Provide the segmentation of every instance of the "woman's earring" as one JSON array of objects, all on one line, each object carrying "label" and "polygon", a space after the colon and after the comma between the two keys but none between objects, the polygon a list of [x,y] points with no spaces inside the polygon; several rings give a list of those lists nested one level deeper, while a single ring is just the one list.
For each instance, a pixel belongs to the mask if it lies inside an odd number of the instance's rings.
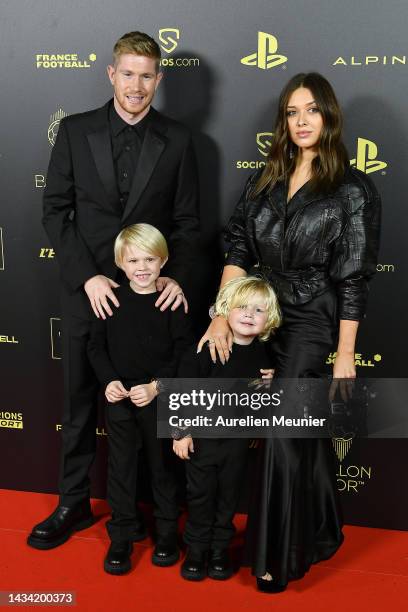
[{"label": "woman's earring", "polygon": [[289,148],[289,158],[292,159],[294,158],[294,147],[293,143],[290,143]]}]

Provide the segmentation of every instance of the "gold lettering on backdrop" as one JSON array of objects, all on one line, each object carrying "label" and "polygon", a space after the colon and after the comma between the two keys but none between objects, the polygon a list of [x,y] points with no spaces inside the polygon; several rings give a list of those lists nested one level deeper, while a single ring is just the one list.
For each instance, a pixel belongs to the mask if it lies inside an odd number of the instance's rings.
[{"label": "gold lettering on backdrop", "polygon": [[381,64],[385,66],[406,65],[406,55],[379,56],[375,55],[369,55],[360,57],[352,56],[348,59],[342,56],[336,58],[332,65],[335,66],[341,65],[346,66],[360,67],[367,66],[374,64]]},{"label": "gold lettering on backdrop", "polygon": [[16,344],[20,343],[16,340],[14,336],[12,336],[0,335],[0,343],[5,343]]},{"label": "gold lettering on backdrop", "polygon": [[395,266],[392,264],[377,264],[376,270],[379,272],[394,272],[395,270]]},{"label": "gold lettering on backdrop", "polygon": [[[372,362],[381,362],[382,358],[381,354],[378,353],[373,356],[373,360],[368,359],[361,354],[355,352],[355,365],[361,367],[375,367],[375,363]],[[325,363],[328,365],[334,364],[336,358],[337,352],[332,352],[334,353],[330,353]]]},{"label": "gold lettering on backdrop", "polygon": [[[176,28],[160,28],[158,34],[161,49],[168,55],[172,54],[179,44],[180,36],[180,29]],[[200,59],[196,57],[195,58],[179,57],[163,57],[160,61],[160,66],[167,67],[181,68],[190,67],[195,67],[200,65]]]},{"label": "gold lettering on backdrop", "polygon": [[55,252],[53,248],[41,248],[40,251],[39,257],[42,258],[54,258],[55,256]]},{"label": "gold lettering on backdrop", "polygon": [[65,69],[78,68],[82,69],[92,67],[89,62],[96,62],[96,53],[90,53],[87,59],[81,59],[77,53],[55,53],[53,54],[36,54],[35,59],[37,69],[54,69],[61,68]]},{"label": "gold lettering on backdrop", "polygon": [[36,174],[34,175],[35,187],[38,188],[45,188],[46,184],[45,180],[45,176],[41,174]]},{"label": "gold lettering on backdrop", "polygon": [[[267,157],[272,143],[272,139],[274,134],[271,132],[260,132],[256,134],[256,142],[258,151],[262,156]],[[237,169],[256,169],[264,167],[267,163],[265,161],[257,160],[239,160],[235,162],[235,164]]]},{"label": "gold lettering on backdrop", "polygon": [[[104,428],[99,428],[97,427],[95,431],[95,435],[104,437],[108,435]],[[62,425],[60,424],[56,424],[55,429],[56,427],[56,431],[62,431]]]},{"label": "gold lettering on backdrop", "polygon": [[22,413],[18,412],[0,411],[0,427],[2,428],[19,429],[23,429],[23,417]]}]

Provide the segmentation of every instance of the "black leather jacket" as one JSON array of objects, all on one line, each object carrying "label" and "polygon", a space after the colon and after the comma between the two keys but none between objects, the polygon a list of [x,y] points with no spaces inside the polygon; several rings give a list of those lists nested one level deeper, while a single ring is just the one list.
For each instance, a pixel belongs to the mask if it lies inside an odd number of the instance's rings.
[{"label": "black leather jacket", "polygon": [[225,264],[240,266],[248,272],[253,267],[269,279],[282,304],[296,305],[306,303],[335,285],[338,297],[338,319],[359,320],[364,317],[368,290],[368,280],[375,274],[379,244],[381,201],[374,185],[367,175],[356,169],[351,168],[346,171],[343,183],[332,193],[328,195],[308,193],[307,184],[302,187],[286,205],[287,185],[278,183],[270,193],[251,200],[250,192],[259,175],[259,171],[251,176],[228,224],[225,236],[230,245]]}]

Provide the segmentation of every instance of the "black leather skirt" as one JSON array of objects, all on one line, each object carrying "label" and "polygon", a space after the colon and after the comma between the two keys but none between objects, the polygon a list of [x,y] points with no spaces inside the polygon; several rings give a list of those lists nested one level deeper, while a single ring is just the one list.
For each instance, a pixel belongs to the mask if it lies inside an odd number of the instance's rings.
[{"label": "black leather skirt", "polygon": [[[301,578],[312,564],[332,556],[343,542],[342,519],[336,483],[334,453],[330,439],[285,439],[272,438],[262,440],[259,448],[247,528],[244,562],[252,567],[252,574],[262,576],[268,571],[280,582]],[[326,358],[335,347],[337,331],[336,307],[337,301],[334,291],[329,290],[305,304],[294,306],[282,305],[283,325],[271,342],[276,364],[275,378],[293,378],[324,375]]]}]

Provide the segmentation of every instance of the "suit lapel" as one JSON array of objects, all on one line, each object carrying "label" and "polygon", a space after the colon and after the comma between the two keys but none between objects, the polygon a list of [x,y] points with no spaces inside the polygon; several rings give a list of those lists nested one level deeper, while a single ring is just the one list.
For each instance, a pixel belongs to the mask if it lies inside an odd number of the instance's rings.
[{"label": "suit lapel", "polygon": [[149,123],[147,127],[143,143],[134,178],[126,206],[123,212],[122,221],[129,215],[137,204],[153,173],[154,170],[165,148],[168,139],[164,134],[166,128],[164,120],[160,114],[152,108],[149,112],[152,113]]},{"label": "suit lapel", "polygon": [[103,185],[109,201],[116,209],[118,206],[119,194],[117,188],[112,156],[110,134],[108,126],[100,131],[87,134],[87,137],[100,179]]},{"label": "suit lapel", "polygon": [[117,187],[112,155],[112,151],[108,115],[111,101],[97,111],[96,120],[92,129],[87,132],[87,138],[90,148],[97,170],[98,174],[107,196],[109,203],[117,210],[119,206],[119,193]]}]

